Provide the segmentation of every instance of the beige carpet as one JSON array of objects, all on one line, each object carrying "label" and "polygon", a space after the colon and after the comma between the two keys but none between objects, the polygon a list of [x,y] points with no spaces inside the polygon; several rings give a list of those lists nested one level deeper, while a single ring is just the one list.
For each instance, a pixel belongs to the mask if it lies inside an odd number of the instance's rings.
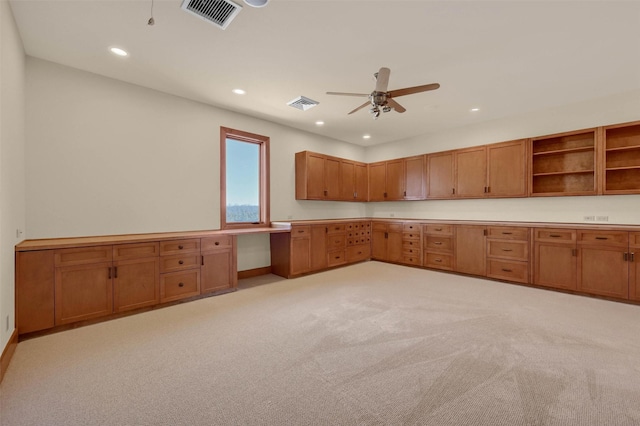
[{"label": "beige carpet", "polygon": [[442,425],[640,425],[640,307],[471,278],[374,262],[370,262],[293,280],[269,276],[245,281],[241,291],[30,340],[19,344],[0,389],[1,425]]}]

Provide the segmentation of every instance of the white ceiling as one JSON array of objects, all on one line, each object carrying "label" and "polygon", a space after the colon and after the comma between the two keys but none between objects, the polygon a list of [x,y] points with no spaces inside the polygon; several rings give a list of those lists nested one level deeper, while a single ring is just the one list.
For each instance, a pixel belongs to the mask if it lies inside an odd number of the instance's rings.
[{"label": "white ceiling", "polygon": [[[640,1],[468,1],[272,0],[264,8],[253,8],[238,0],[243,9],[225,31],[181,10],[181,0],[154,0],[155,26],[147,26],[152,0],[9,0],[28,56],[33,56],[355,144],[373,145],[542,109],[640,89]],[[389,90],[437,82],[441,84],[441,89],[395,99],[408,109],[403,115],[392,111],[373,121],[366,109],[346,115],[367,99],[325,95],[326,91],[369,93],[374,87],[373,73],[383,66],[391,68]],[[300,94],[321,102],[317,107],[304,112],[285,105]],[[107,50],[111,46],[121,46],[131,54],[126,58],[116,57]],[[233,88],[244,88],[248,93],[240,97],[232,93]],[[315,126],[316,119],[326,121],[324,127]],[[361,139],[364,133],[372,135],[370,140]]]}]

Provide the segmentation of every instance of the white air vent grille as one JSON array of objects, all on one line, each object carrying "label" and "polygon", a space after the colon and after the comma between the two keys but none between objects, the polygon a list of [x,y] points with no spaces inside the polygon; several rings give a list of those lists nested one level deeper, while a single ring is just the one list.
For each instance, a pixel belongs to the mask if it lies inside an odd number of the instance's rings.
[{"label": "white air vent grille", "polygon": [[182,4],[182,9],[211,23],[224,30],[241,10],[241,6],[229,0],[184,0]]},{"label": "white air vent grille", "polygon": [[304,111],[314,107],[320,103],[304,96],[299,96],[301,97],[296,98],[286,104],[288,105],[301,110]]}]

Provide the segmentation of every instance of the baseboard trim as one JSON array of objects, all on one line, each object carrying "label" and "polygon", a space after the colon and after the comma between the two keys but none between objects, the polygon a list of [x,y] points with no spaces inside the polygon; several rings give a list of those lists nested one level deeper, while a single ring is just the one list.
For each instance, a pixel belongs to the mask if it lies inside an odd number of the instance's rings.
[{"label": "baseboard trim", "polygon": [[257,268],[248,270],[240,271],[238,273],[238,279],[244,279],[249,278],[270,274],[272,271],[271,266],[267,266],[265,267]]},{"label": "baseboard trim", "polygon": [[12,334],[9,340],[0,357],[0,384],[9,365],[11,359],[14,353],[18,343],[18,334],[17,329],[14,329]]}]

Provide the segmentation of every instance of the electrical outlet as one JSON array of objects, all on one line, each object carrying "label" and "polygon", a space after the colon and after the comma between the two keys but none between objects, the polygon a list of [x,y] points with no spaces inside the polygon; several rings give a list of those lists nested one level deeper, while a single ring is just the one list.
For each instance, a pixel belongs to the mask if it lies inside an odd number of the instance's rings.
[{"label": "electrical outlet", "polygon": [[596,219],[596,217],[591,215],[592,216],[584,216],[583,219],[585,221],[595,221]]},{"label": "electrical outlet", "polygon": [[608,222],[609,221],[609,217],[607,216],[596,216],[596,221],[604,222]]},{"label": "electrical outlet", "polygon": [[20,238],[22,236],[23,232],[21,229],[16,229],[16,238]]},{"label": "electrical outlet", "polygon": [[6,318],[6,331],[10,330],[9,329],[9,315],[7,315]]}]

